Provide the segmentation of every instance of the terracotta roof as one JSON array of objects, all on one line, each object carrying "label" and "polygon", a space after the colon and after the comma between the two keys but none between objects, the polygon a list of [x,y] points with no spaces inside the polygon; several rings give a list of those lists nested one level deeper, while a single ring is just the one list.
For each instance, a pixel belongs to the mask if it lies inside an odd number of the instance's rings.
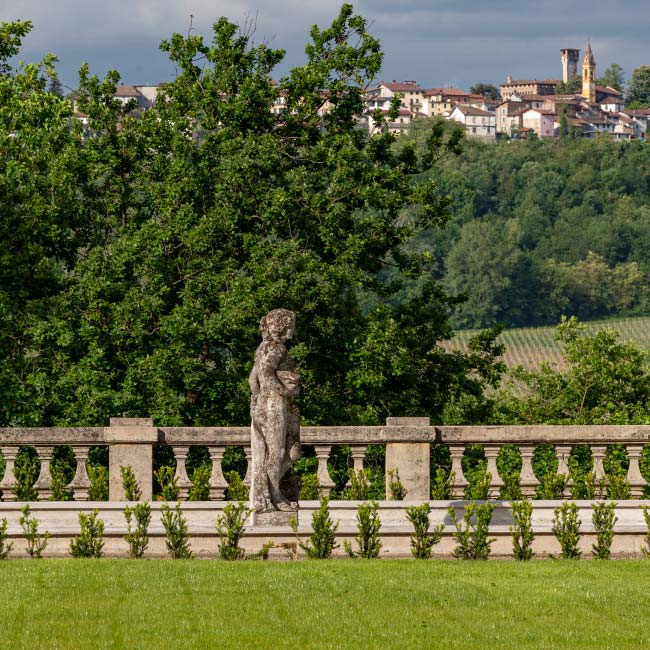
[{"label": "terracotta roof", "polygon": [[545,96],[545,101],[550,101],[554,103],[573,104],[581,104],[581,96],[573,94],[563,94],[561,95],[551,95]]},{"label": "terracotta roof", "polygon": [[116,97],[137,97],[141,95],[135,86],[129,85],[121,85],[116,87],[116,90],[113,96]]},{"label": "terracotta roof", "polygon": [[393,92],[418,92],[423,90],[417,83],[413,82],[393,82],[389,83],[381,81],[381,85],[387,88]]},{"label": "terracotta roof", "polygon": [[595,88],[596,92],[599,92],[608,95],[610,95],[622,97],[623,94],[619,91],[611,87],[596,86]]},{"label": "terracotta roof", "polygon": [[526,110],[528,110],[537,112],[543,115],[556,115],[556,111],[550,109],[536,108],[530,108]]},{"label": "terracotta roof", "polygon": [[[400,108],[398,112],[399,117],[400,116],[412,116],[412,115],[411,111],[405,108]],[[387,115],[390,111],[387,109],[382,109],[381,112],[383,115]]]},{"label": "terracotta roof", "polygon": [[461,112],[466,115],[481,116],[493,116],[493,114],[473,106],[465,105],[457,105],[456,108]]},{"label": "terracotta roof", "polygon": [[425,95],[430,96],[439,94],[445,96],[449,97],[456,96],[461,96],[465,97],[470,96],[469,93],[457,88],[453,88],[433,88],[424,92]]},{"label": "terracotta roof", "polygon": [[525,97],[527,101],[531,101],[546,102],[550,97],[554,97],[556,95],[549,95],[529,94],[525,94],[521,97]]},{"label": "terracotta roof", "polygon": [[509,100],[500,104],[499,107],[506,105],[506,116],[514,116],[528,109],[532,106],[528,102],[520,101],[515,101]]},{"label": "terracotta roof", "polygon": [[520,85],[543,84],[547,84],[558,85],[560,82],[557,80],[550,79],[542,80],[533,79],[531,80],[514,80],[500,84],[503,87],[515,86]]}]

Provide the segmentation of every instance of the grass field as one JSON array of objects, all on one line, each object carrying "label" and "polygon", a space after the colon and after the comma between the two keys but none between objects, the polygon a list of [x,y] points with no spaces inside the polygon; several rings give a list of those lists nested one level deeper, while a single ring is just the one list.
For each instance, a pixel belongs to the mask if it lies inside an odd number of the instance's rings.
[{"label": "grass field", "polygon": [[[508,366],[521,365],[531,368],[538,367],[541,362],[547,361],[561,365],[562,361],[562,348],[555,339],[555,327],[538,327],[536,328],[515,328],[506,330],[498,340],[506,345],[504,360]],[[592,333],[605,328],[611,328],[617,331],[622,341],[632,341],[642,348],[650,350],[650,317],[633,317],[589,322],[585,323],[588,332]],[[451,348],[466,351],[470,338],[478,332],[475,330],[459,331],[449,344]]]},{"label": "grass field", "polygon": [[49,649],[284,648],[294,650],[318,648],[409,649],[581,649],[639,649],[648,647],[650,561],[548,561],[527,563],[499,562],[360,560],[226,563],[217,561],[27,560],[0,562],[3,591],[0,601],[0,646],[4,649],[40,648]]}]

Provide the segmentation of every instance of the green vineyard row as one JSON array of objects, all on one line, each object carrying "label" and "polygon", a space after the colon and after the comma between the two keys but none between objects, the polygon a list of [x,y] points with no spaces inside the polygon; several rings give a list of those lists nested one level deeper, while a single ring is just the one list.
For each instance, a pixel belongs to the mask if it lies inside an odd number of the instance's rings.
[{"label": "green vineyard row", "polygon": [[[515,328],[504,331],[499,338],[499,342],[505,344],[506,348],[503,358],[508,366],[522,365],[529,368],[536,368],[543,362],[549,362],[561,366],[563,361],[561,345],[555,340],[556,329],[552,327],[536,327],[532,328]],[[619,334],[621,341],[631,341],[643,349],[650,350],[650,317],[630,317],[625,318],[595,321],[585,323],[588,334],[607,328],[613,329]],[[462,351],[467,351],[469,341],[479,330],[464,330],[458,332],[446,347]]]}]

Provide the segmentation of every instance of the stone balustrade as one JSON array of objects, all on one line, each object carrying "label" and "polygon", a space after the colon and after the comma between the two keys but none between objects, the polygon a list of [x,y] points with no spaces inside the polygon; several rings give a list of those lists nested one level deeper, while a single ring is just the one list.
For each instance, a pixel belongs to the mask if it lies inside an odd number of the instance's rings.
[{"label": "stone balustrade", "polygon": [[[644,445],[650,443],[650,426],[549,426],[431,426],[427,418],[389,418],[384,426],[365,426],[303,427],[301,433],[302,445],[313,447],[317,461],[317,474],[321,490],[327,494],[335,486],[327,465],[333,446],[349,446],[354,470],[362,469],[368,445],[383,445],[386,449],[386,472],[396,468],[410,500],[428,500],[430,492],[430,452],[432,444],[448,446],[454,476],[452,498],[461,498],[468,482],[464,474],[462,459],[469,445],[482,445],[488,470],[491,475],[490,496],[497,497],[503,483],[496,460],[504,444],[515,445],[519,450],[522,463],[520,483],[524,495],[532,496],[539,481],[533,470],[533,455],[538,444],[549,444],[554,447],[558,462],[558,473],[568,476],[569,458],[575,445],[588,445],[592,454],[594,479],[598,481],[606,476],[603,463],[608,445],[617,444],[625,448],[629,462],[627,477],[633,498],[639,498],[647,483],[642,475],[639,463]],[[0,483],[3,501],[15,501],[15,462],[20,446],[34,446],[41,462],[40,473],[34,485],[41,500],[51,496],[50,462],[56,447],[66,445],[72,448],[77,461],[76,473],[68,486],[77,501],[87,500],[90,484],[86,464],[90,446],[109,446],[109,499],[116,502],[124,498],[119,466],[131,465],[141,488],[143,500],[152,498],[152,451],[154,443],[171,446],[176,458],[176,481],[184,500],[192,486],[185,463],[192,446],[205,446],[213,463],[208,489],[210,500],[222,500],[228,485],[221,466],[227,446],[242,446],[250,468],[250,432],[248,427],[157,427],[147,418],[112,418],[109,427],[89,428],[0,428],[0,446],[6,467]],[[248,471],[243,483],[251,483]]]}]

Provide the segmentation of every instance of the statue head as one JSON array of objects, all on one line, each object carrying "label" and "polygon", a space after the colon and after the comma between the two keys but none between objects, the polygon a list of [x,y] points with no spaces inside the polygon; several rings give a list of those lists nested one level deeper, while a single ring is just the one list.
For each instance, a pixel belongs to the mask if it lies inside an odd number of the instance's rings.
[{"label": "statue head", "polygon": [[263,340],[276,340],[282,342],[292,338],[295,331],[296,320],[295,315],[292,311],[285,309],[274,309],[260,320],[260,329]]}]

